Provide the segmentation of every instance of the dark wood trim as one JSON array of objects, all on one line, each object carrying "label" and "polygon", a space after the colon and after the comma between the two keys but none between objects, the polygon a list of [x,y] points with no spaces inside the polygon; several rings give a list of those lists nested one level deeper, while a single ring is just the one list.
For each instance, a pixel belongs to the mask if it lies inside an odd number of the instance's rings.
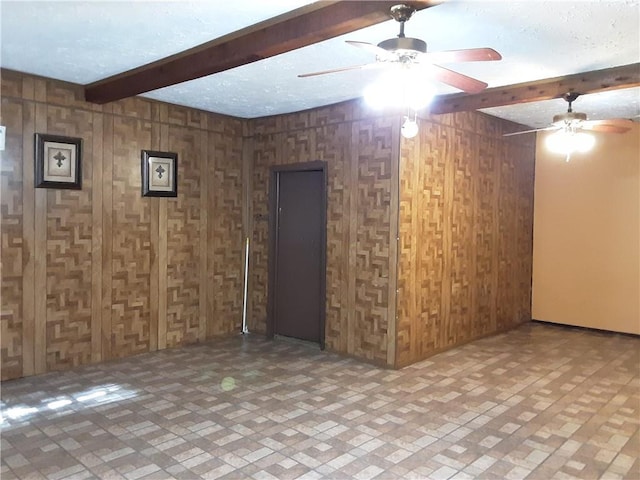
[{"label": "dark wood trim", "polygon": [[[390,19],[389,9],[399,1],[375,0],[334,0],[313,3],[232,33],[182,52],[131,70],[104,79],[85,86],[85,99],[90,102],[102,104],[220,72],[294,50],[386,21]],[[445,0],[404,1],[419,10],[441,3]]]},{"label": "dark wood trim", "polygon": [[476,110],[487,108],[533,102],[559,98],[564,94],[570,92],[577,92],[583,94],[594,93],[611,90],[629,88],[640,86],[640,63],[628,65],[529,82],[487,89],[477,94],[469,94],[459,93],[440,96],[435,98],[430,108],[430,113],[441,114]]},{"label": "dark wood trim", "polygon": [[328,197],[327,187],[328,181],[328,169],[326,161],[320,161],[323,178],[322,189],[322,215],[321,222],[322,226],[321,239],[321,244],[323,247],[321,250],[321,265],[322,277],[320,283],[320,297],[322,300],[320,306],[320,346],[321,350],[325,350],[326,324],[326,303],[327,299],[326,290],[326,277],[327,263],[326,259],[327,241],[327,219]]},{"label": "dark wood trim", "polygon": [[274,313],[275,303],[275,294],[274,290],[276,283],[276,274],[275,270],[276,262],[276,258],[277,234],[278,230],[276,210],[277,209],[278,187],[279,180],[277,171],[273,165],[269,172],[268,225],[268,274],[267,297],[267,307],[266,334],[267,338],[273,339],[275,331]]},{"label": "dark wood trim", "polygon": [[270,166],[269,189],[269,239],[268,272],[267,316],[266,329],[266,335],[269,339],[274,337],[275,325],[274,319],[275,297],[275,287],[277,279],[276,265],[277,251],[277,234],[278,230],[276,210],[277,206],[279,173],[286,172],[321,171],[323,176],[322,193],[322,201],[323,205],[321,222],[324,227],[322,231],[321,245],[323,245],[321,252],[321,269],[323,273],[320,283],[320,296],[322,300],[320,306],[320,348],[324,350],[325,346],[326,328],[326,235],[327,213],[327,188],[328,170],[326,161],[313,161],[301,163]]}]

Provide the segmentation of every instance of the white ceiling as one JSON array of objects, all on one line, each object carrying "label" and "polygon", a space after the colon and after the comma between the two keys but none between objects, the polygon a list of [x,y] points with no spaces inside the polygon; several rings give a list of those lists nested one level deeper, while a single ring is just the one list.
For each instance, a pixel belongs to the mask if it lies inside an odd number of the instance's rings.
[{"label": "white ceiling", "polygon": [[[52,1],[22,1],[0,0],[1,31],[0,65],[5,68],[81,84],[87,84],[175,53],[312,2],[308,0],[182,1]],[[416,13],[406,26],[406,34],[427,41],[429,51],[491,46],[502,54],[503,61],[446,65],[451,68],[484,81],[495,87],[640,62],[640,0],[581,0],[577,1],[537,0],[521,1],[452,0]],[[391,21],[292,52],[207,77],[147,93],[147,97],[237,117],[252,118],[301,110],[360,97],[364,87],[377,77],[375,72],[359,70],[301,79],[299,74],[375,61],[368,52],[345,44],[346,39],[375,43],[398,34],[398,24]],[[576,102],[573,109],[586,113],[590,119],[615,118],[637,118],[640,113],[640,87],[582,96]],[[566,111],[565,101],[557,100],[488,109],[487,113],[534,127],[548,126],[554,114]],[[437,85],[437,93],[455,93],[452,87]]]}]

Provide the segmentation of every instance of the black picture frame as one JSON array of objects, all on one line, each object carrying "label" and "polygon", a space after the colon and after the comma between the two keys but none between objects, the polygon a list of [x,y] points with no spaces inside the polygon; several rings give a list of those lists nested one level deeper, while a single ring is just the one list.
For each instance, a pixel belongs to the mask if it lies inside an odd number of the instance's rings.
[{"label": "black picture frame", "polygon": [[177,191],[178,157],[176,153],[170,152],[164,152],[149,150],[141,150],[142,197],[177,197]]},{"label": "black picture frame", "polygon": [[35,133],[34,143],[35,175],[35,188],[73,189],[78,190],[82,188],[82,139],[73,137]]}]

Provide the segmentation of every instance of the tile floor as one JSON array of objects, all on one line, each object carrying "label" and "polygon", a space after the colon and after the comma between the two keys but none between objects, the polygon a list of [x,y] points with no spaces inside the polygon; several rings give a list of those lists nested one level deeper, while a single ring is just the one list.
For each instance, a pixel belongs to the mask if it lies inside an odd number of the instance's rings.
[{"label": "tile floor", "polygon": [[398,371],[386,370],[287,340],[268,341],[258,336],[238,337],[210,344],[161,351],[117,361],[3,383],[2,388],[1,478],[99,479],[321,479],[640,479],[640,338],[532,323],[511,332],[474,342]]}]

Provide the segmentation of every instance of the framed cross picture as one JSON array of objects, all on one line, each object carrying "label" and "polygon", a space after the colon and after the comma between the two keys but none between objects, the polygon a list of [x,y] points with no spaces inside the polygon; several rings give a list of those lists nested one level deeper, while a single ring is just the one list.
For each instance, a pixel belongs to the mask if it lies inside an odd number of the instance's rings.
[{"label": "framed cross picture", "polygon": [[142,195],[156,197],[177,197],[177,154],[170,152],[163,152],[146,150],[142,150],[141,159],[142,183]]},{"label": "framed cross picture", "polygon": [[40,188],[81,189],[82,177],[81,169],[82,149],[82,139],[69,137],[35,133],[35,187]]}]

